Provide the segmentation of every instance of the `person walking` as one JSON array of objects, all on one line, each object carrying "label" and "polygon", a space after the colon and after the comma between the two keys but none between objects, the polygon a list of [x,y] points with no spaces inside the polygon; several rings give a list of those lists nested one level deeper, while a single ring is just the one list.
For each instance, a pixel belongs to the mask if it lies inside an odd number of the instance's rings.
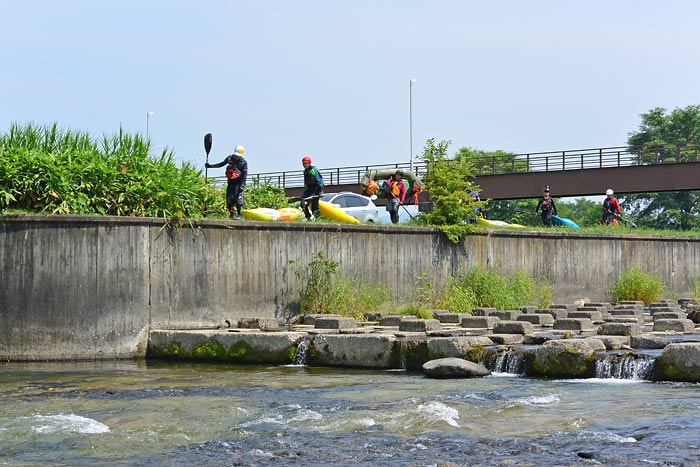
[{"label": "person walking", "polygon": [[552,216],[557,214],[556,207],[554,201],[550,196],[550,190],[548,185],[544,189],[543,194],[540,198],[536,207],[535,213],[541,210],[541,216],[543,225],[547,227],[551,227],[552,223]]},{"label": "person walking", "polygon": [[[313,160],[308,156],[304,156],[302,160],[304,179],[304,190],[302,194],[302,198],[301,206],[307,220],[313,221],[319,214],[319,198],[323,195],[324,181],[320,173],[317,168],[311,165]],[[311,203],[311,209],[308,208]]]},{"label": "person walking", "polygon": [[614,191],[611,189],[606,189],[606,197],[603,201],[603,211],[600,220],[600,225],[607,225],[611,224],[614,226],[619,226],[617,219],[619,218],[621,211],[620,206],[618,200],[614,196]]},{"label": "person walking", "polygon": [[390,214],[391,222],[396,225],[399,221],[399,208],[404,202],[406,194],[406,186],[402,179],[403,177],[403,170],[397,170],[394,175],[393,175],[383,183],[382,188],[387,196],[386,209]]},{"label": "person walking", "polygon": [[215,164],[204,164],[208,168],[218,168],[226,165],[226,176],[228,180],[226,194],[226,201],[230,219],[239,220],[241,217],[241,212],[244,202],[244,190],[246,183],[248,172],[247,162],[243,157],[245,150],[243,146],[237,145],[233,153],[225,158],[222,162]]}]

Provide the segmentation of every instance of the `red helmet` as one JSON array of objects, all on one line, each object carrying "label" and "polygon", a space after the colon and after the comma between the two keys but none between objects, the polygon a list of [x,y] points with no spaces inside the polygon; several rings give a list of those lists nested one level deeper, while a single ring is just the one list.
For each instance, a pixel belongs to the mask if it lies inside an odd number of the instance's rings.
[{"label": "red helmet", "polygon": [[304,156],[302,160],[302,164],[308,163],[310,164],[312,162],[310,157],[308,156]]}]

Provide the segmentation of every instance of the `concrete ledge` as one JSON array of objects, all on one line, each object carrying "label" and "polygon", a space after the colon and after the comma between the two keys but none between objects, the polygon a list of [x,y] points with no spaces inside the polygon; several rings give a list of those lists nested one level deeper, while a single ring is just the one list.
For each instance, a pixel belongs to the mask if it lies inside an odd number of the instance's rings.
[{"label": "concrete ledge", "polygon": [[528,314],[524,314],[518,317],[516,321],[526,321],[534,325],[549,327],[553,326],[554,322],[554,318],[552,315],[543,313],[539,314],[533,313]]},{"label": "concrete ledge", "polygon": [[605,323],[600,325],[596,334],[603,335],[630,336],[634,335],[638,335],[642,333],[641,328],[638,323]]},{"label": "concrete ledge", "polygon": [[472,361],[478,361],[483,347],[493,345],[492,341],[487,336],[464,336],[460,337],[430,338],[427,341],[429,359],[452,357],[462,358]]},{"label": "concrete ledge", "polygon": [[439,320],[433,319],[429,319],[425,320],[421,319],[417,319],[415,320],[405,320],[400,322],[399,327],[399,331],[406,332],[422,332],[433,331],[441,329],[441,325]]},{"label": "concrete ledge", "polygon": [[500,321],[494,325],[493,330],[494,334],[518,334],[522,335],[532,333],[534,330],[532,323],[525,321]]},{"label": "concrete ledge", "polygon": [[672,331],[680,332],[685,333],[689,333],[694,332],[694,324],[691,320],[687,319],[657,319],[659,320],[654,320],[653,331],[657,332]]},{"label": "concrete ledge", "polygon": [[501,320],[495,317],[487,316],[464,316],[461,322],[461,326],[464,328],[487,329],[492,329],[495,324]]},{"label": "concrete ledge", "polygon": [[400,349],[396,344],[398,339],[391,335],[315,335],[312,340],[308,363],[313,366],[350,367],[379,368],[377,369],[399,368],[401,359],[400,354]]}]

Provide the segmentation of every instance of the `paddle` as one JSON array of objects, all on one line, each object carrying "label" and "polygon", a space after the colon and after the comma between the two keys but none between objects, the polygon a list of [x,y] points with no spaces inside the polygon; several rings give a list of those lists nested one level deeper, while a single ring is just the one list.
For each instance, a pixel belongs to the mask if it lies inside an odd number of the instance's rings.
[{"label": "paddle", "polygon": [[307,200],[307,201],[312,199],[315,198],[319,198],[324,195],[312,195],[310,196],[305,198],[301,197],[292,197],[288,198],[288,202],[290,203]]},{"label": "paddle", "polygon": [[[204,137],[204,146],[206,154],[205,173],[205,183],[208,183],[208,159],[209,155],[212,145],[212,133],[207,133]],[[205,198],[204,210],[203,215],[206,217],[208,213],[208,207],[206,203],[206,199]]]},{"label": "paddle", "polygon": [[615,214],[615,217],[618,219],[627,223],[632,227],[635,228],[637,228],[637,226],[634,222],[623,217],[619,214]]},{"label": "paddle", "polygon": [[209,155],[212,145],[212,135],[211,133],[207,133],[204,137],[204,146],[206,154],[205,175],[205,181],[207,180],[208,176],[208,166],[207,168]]}]

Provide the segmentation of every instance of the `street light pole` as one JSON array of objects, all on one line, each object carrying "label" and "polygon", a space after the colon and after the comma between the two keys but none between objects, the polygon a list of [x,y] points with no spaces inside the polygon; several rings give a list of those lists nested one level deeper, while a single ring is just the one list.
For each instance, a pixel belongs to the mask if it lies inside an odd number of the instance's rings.
[{"label": "street light pole", "polygon": [[409,86],[409,114],[410,136],[410,170],[413,171],[413,158],[412,141],[413,137],[412,124],[412,88],[416,81],[416,79],[410,79]]},{"label": "street light pole", "polygon": [[146,113],[147,125],[146,137],[147,141],[149,137],[149,122],[150,116],[154,115],[156,113],[152,111],[150,111]]}]

